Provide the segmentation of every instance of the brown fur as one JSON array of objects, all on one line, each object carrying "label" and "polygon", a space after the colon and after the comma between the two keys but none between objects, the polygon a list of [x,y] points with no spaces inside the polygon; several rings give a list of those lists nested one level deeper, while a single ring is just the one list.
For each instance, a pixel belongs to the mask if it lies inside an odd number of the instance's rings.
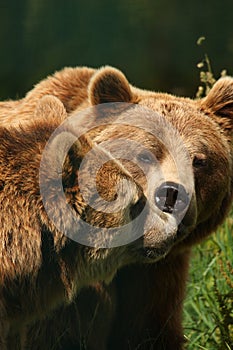
[{"label": "brown fur", "polygon": [[[182,309],[191,247],[205,238],[221,223],[226,215],[232,200],[232,160],[233,78],[225,78],[218,81],[205,99],[195,101],[187,98],[179,98],[172,95],[141,90],[130,85],[122,73],[110,67],[106,67],[96,71],[85,68],[65,69],[37,85],[23,100],[3,102],[0,111],[3,123],[18,125],[25,122],[30,124],[37,100],[47,93],[53,94],[61,100],[69,114],[96,103],[107,102],[132,102],[157,112],[166,118],[179,132],[193,162],[193,171],[195,183],[195,193],[190,204],[188,235],[174,240],[174,246],[166,258],[149,265],[137,264],[125,267],[120,270],[110,286],[102,285],[102,290],[112,298],[112,302],[106,302],[99,291],[99,285],[94,288],[86,301],[84,290],[77,298],[76,305],[79,309],[85,303],[87,311],[90,300],[99,307],[97,319],[104,323],[100,334],[94,331],[99,328],[98,322],[93,322],[93,333],[87,338],[88,349],[153,349],[183,349]],[[66,345],[75,345],[75,349],[81,349],[79,332],[78,340],[67,331],[71,328],[75,334],[77,325],[73,321],[72,310],[63,308],[45,321],[42,326],[38,323],[30,330],[29,345],[36,341],[37,349],[45,349],[46,329],[53,328],[50,338],[50,344],[57,344],[56,350]],[[106,130],[98,129],[89,135],[98,143],[126,132],[130,135],[130,126],[126,131],[110,126]],[[135,179],[143,188],[143,180],[130,164],[127,169]],[[93,309],[86,315],[81,315],[81,322],[91,322],[94,313]],[[143,241],[152,249],[157,235],[152,232],[150,243]],[[37,338],[35,333],[41,326],[45,333]],[[139,132],[137,136],[144,143],[145,136]],[[108,315],[105,324],[101,315]],[[36,118],[40,119],[40,113],[36,113]],[[62,314],[65,320],[62,328]],[[102,340],[98,348],[98,339]],[[139,254],[136,260],[140,261]],[[59,335],[61,342],[57,341]]]},{"label": "brown fur", "polygon": [[[55,137],[51,145],[54,157],[53,161],[48,168],[40,168],[40,164],[43,150],[51,134],[67,117],[66,112],[62,104],[56,97],[46,96],[39,101],[34,120],[16,128],[9,123],[8,127],[0,127],[0,220],[1,224],[0,235],[1,240],[0,254],[0,350],[10,349],[25,348],[25,336],[27,327],[38,319],[43,319],[59,306],[69,304],[81,288],[88,286],[99,281],[109,281],[115,274],[117,268],[134,260],[126,246],[109,249],[86,247],[70,239],[58,230],[45,211],[40,192],[39,181],[39,169],[46,182],[42,185],[51,190],[50,194],[54,204],[52,209],[55,221],[62,220],[69,227],[69,217],[63,217],[56,204],[60,201],[55,185],[58,174],[56,165],[62,140],[59,135]],[[115,184],[120,180],[126,179],[132,183],[132,196],[127,206],[115,215],[90,210],[85,214],[87,209],[77,184],[77,170],[78,164],[91,146],[91,142],[85,138],[80,138],[73,145],[69,151],[63,166],[63,185],[67,202],[92,225],[101,223],[105,227],[116,227],[131,220],[131,210],[142,194],[132,181],[132,179],[119,163],[111,161],[100,169],[99,176],[101,180],[100,193],[104,196],[107,191],[108,200],[112,200],[115,196]],[[105,153],[100,147],[97,149],[99,160]],[[67,130],[64,135],[72,136],[72,131]],[[74,231],[80,231],[79,224]],[[48,155],[45,161],[49,161]]]}]

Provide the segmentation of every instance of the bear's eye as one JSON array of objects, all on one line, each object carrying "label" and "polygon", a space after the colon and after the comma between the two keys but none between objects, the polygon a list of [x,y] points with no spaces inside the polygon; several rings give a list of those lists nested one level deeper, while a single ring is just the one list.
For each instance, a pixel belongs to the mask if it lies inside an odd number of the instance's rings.
[{"label": "bear's eye", "polygon": [[202,168],[207,166],[208,165],[208,161],[206,155],[204,154],[196,154],[193,159],[193,167],[198,168]]},{"label": "bear's eye", "polygon": [[154,158],[153,155],[149,152],[143,152],[139,154],[138,153],[137,159],[138,157],[138,160],[144,163],[150,164],[152,163]]}]

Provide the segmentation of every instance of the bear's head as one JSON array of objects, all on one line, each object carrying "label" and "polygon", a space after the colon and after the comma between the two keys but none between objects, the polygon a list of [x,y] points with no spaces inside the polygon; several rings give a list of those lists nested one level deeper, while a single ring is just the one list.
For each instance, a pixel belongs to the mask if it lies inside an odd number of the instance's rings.
[{"label": "bear's head", "polygon": [[[114,146],[114,142],[107,146],[113,156],[118,152],[116,156],[131,175],[136,183],[143,188],[144,193],[150,205],[149,223],[145,224],[144,234],[140,241],[143,247],[143,254],[147,257],[154,259],[158,256],[168,252],[171,247],[189,246],[201,240],[216,228],[221,223],[229,208],[232,198],[232,147],[233,125],[233,79],[229,77],[219,79],[205,98],[198,100],[177,97],[167,94],[141,90],[130,85],[123,73],[114,68],[104,67],[94,74],[89,85],[89,100],[91,105],[96,106],[95,119],[92,129],[89,133],[94,142],[105,147],[110,140],[120,141]],[[127,143],[118,140],[126,140],[131,141]],[[102,120],[96,124],[97,119]],[[122,151],[119,155],[119,147]]]}]

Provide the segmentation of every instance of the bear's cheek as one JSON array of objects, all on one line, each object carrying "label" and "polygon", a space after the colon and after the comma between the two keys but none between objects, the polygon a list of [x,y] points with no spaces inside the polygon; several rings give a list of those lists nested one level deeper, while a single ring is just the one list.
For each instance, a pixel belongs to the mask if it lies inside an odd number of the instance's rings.
[{"label": "bear's cheek", "polygon": [[[216,171],[215,175],[210,176],[212,177],[207,176],[197,179],[195,184],[197,201],[197,223],[203,222],[215,213],[217,213],[221,208],[222,203],[224,199],[228,192],[230,184],[228,180],[228,176],[222,176]],[[219,178],[222,178],[222,181],[219,181]]]}]

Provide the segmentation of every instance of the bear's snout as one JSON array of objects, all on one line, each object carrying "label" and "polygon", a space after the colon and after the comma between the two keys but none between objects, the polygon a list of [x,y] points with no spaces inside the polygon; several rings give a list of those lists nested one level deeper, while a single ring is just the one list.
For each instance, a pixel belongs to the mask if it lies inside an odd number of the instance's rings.
[{"label": "bear's snout", "polygon": [[183,213],[188,208],[189,204],[190,201],[189,196],[185,189],[183,185],[173,182],[164,182],[156,189],[155,194],[155,203],[156,205],[161,211],[179,216],[179,214]]}]

